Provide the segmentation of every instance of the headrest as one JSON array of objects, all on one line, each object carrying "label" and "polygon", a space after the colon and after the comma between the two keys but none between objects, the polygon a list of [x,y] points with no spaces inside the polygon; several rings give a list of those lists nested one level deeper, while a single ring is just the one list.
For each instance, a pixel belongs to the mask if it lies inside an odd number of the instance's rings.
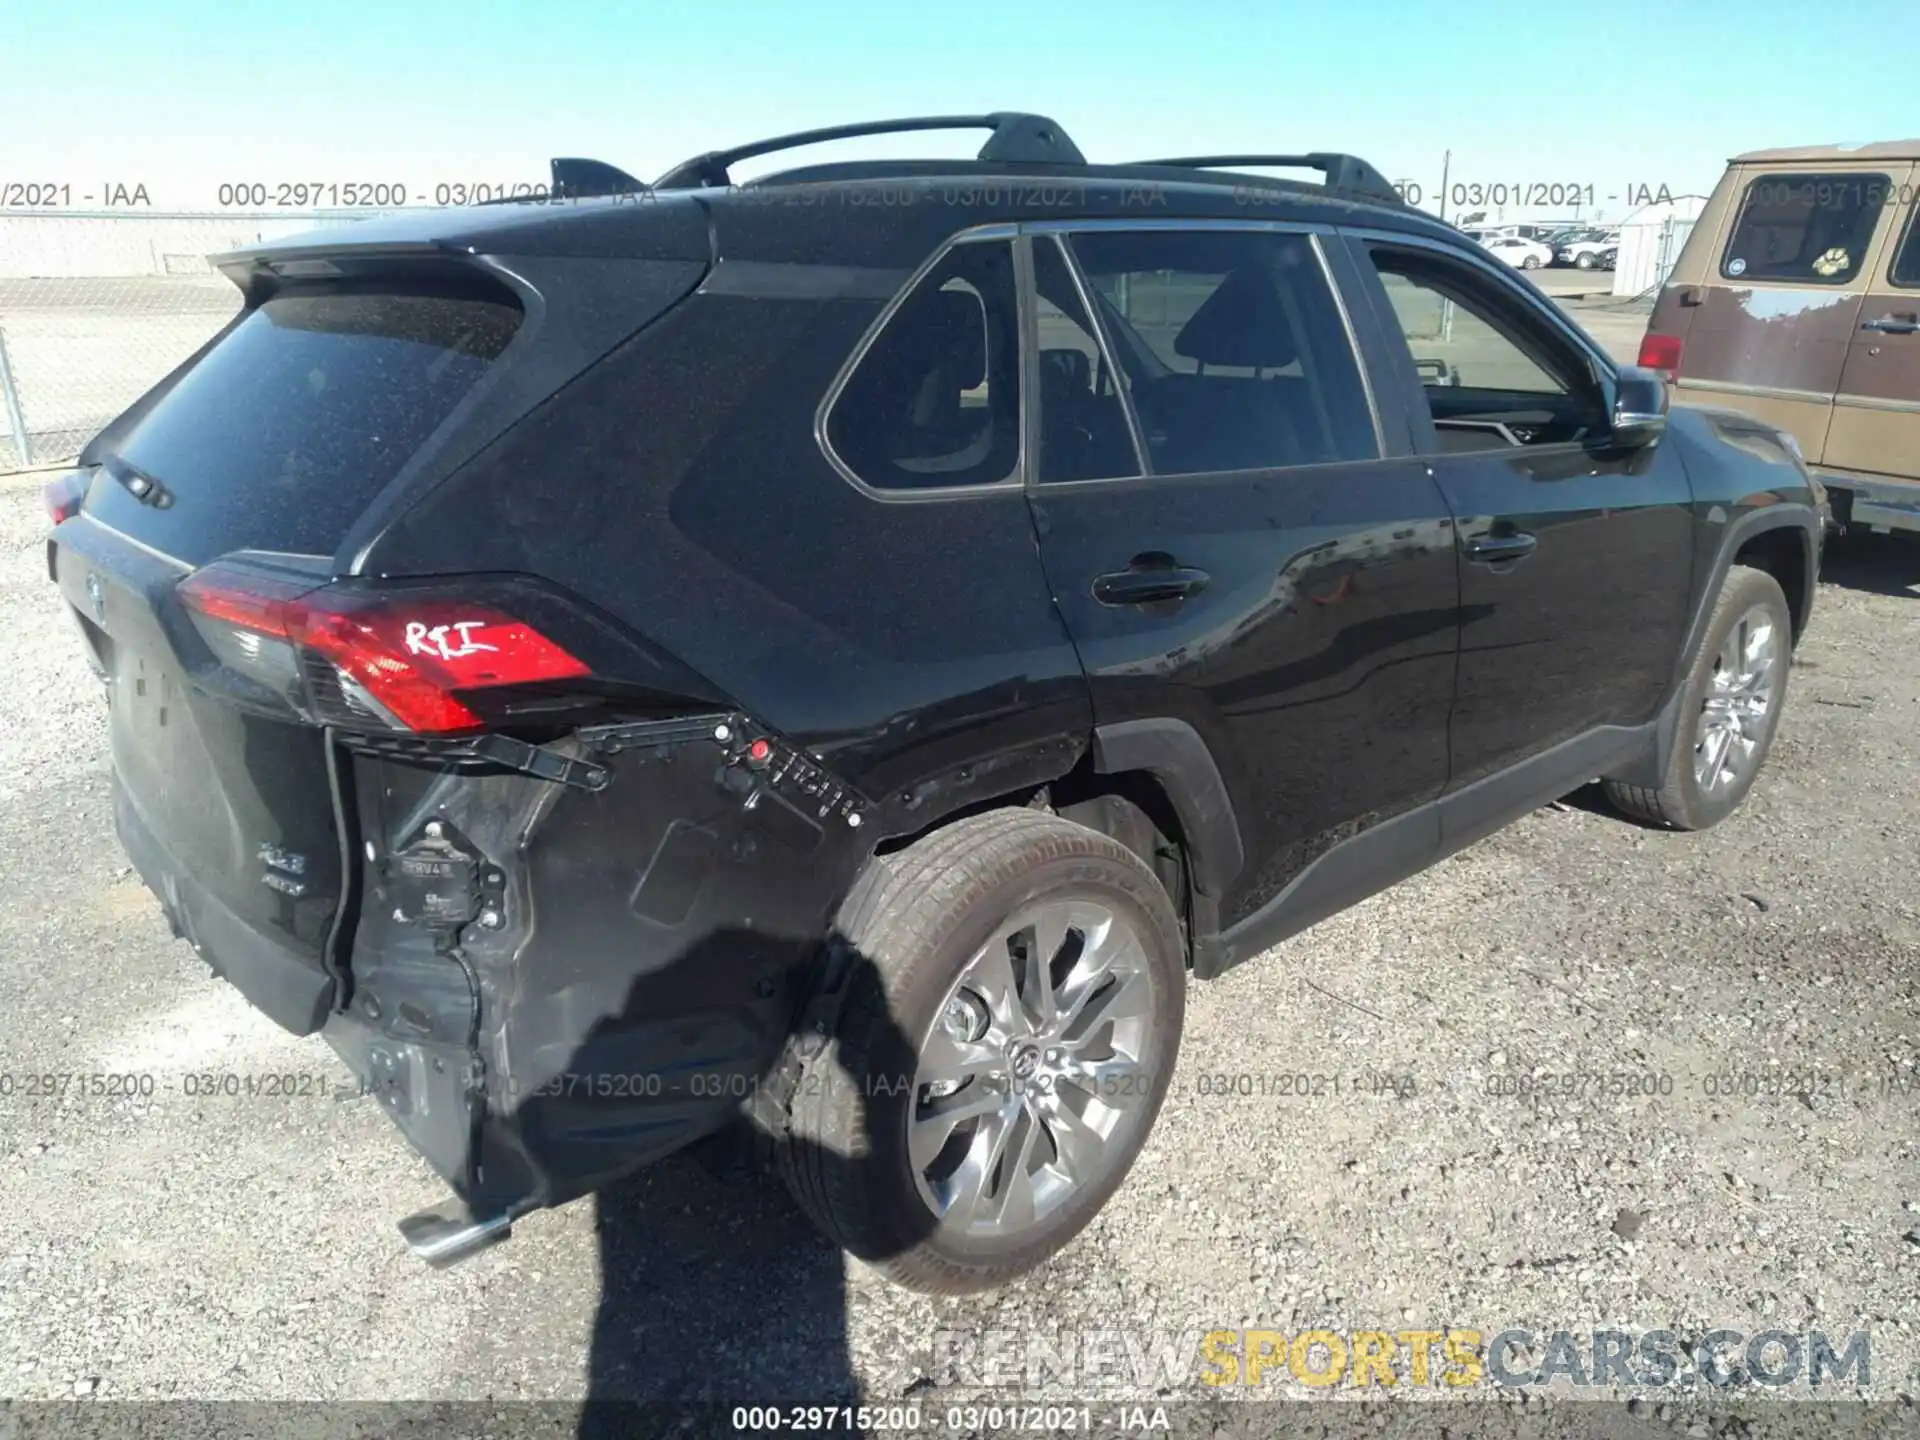
[{"label": "headrest", "polygon": [[1091,389],[1091,359],[1085,352],[1074,348],[1063,347],[1042,350],[1039,355],[1042,383],[1064,389]]},{"label": "headrest", "polygon": [[[981,301],[973,292],[957,289],[944,289],[914,297],[895,320],[910,343],[897,353],[940,356],[942,372],[962,390],[973,389],[985,381],[987,334]],[[900,336],[889,336],[890,343],[899,343]]]},{"label": "headrest", "polygon": [[1281,305],[1272,278],[1261,270],[1244,269],[1231,272],[1180,330],[1174,342],[1175,353],[1200,364],[1254,368],[1282,368],[1297,358],[1298,350],[1287,315]]}]

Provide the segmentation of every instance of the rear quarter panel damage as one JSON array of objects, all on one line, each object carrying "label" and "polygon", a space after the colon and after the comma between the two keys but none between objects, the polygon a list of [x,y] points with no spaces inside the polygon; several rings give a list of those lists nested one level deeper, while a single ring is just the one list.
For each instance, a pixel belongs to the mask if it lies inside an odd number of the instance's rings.
[{"label": "rear quarter panel damage", "polygon": [[[662,741],[596,757],[612,777],[598,793],[512,774],[462,773],[388,757],[358,761],[356,801],[367,869],[365,906],[352,951],[353,1001],[326,1033],[412,1141],[457,1191],[488,1209],[562,1203],[717,1128],[754,1097],[779,1052],[833,909],[867,852],[862,796],[809,794],[782,769],[780,751],[758,772],[712,735],[725,714],[656,726]],[[406,862],[428,854],[444,862],[440,924],[424,923]]]}]

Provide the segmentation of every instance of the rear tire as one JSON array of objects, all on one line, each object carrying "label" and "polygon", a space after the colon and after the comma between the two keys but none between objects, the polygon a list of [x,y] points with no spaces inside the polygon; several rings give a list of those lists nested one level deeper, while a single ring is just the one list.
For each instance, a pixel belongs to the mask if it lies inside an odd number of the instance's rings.
[{"label": "rear tire", "polygon": [[1540,267],[1540,260],[1535,256],[1529,255],[1524,258],[1522,262],[1522,268],[1528,270],[1534,270]]},{"label": "rear tire", "polygon": [[[799,1205],[827,1236],[897,1283],[922,1292],[955,1294],[992,1288],[1042,1264],[1079,1232],[1120,1185],[1147,1137],[1167,1089],[1184,1019],[1185,955],[1180,929],[1165,888],[1135,853],[1099,832],[1038,811],[1007,809],[963,819],[870,866],[841,909],[839,931],[856,958],[839,1017],[822,1052],[805,1062],[788,1113],[780,1168]],[[933,1071],[967,1078],[929,1081]],[[997,973],[1014,982],[995,990]]]},{"label": "rear tire", "polygon": [[1791,668],[1791,617],[1782,588],[1771,574],[1745,565],[1729,569],[1682,695],[1681,726],[1662,784],[1656,789],[1609,780],[1604,783],[1609,800],[1626,814],[1649,824],[1683,830],[1709,829],[1737,809],[1763,766],[1777,728]]}]

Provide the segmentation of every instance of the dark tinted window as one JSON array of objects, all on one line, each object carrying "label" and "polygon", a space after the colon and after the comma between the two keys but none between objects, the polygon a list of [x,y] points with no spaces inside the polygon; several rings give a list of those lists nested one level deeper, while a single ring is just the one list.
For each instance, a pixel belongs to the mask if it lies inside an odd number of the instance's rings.
[{"label": "dark tinted window", "polygon": [[1139,474],[1140,467],[1121,395],[1127,377],[1109,367],[1056,241],[1041,237],[1034,246],[1038,384],[1040,427],[1039,479],[1044,482],[1118,477]]},{"label": "dark tinted window", "polygon": [[1920,288],[1920,204],[1916,204],[1908,220],[1904,236],[1891,267],[1891,284],[1905,288]]},{"label": "dark tinted window", "polygon": [[193,563],[239,547],[331,554],[377,492],[395,476],[504,350],[522,318],[517,306],[487,299],[412,294],[336,293],[281,294],[244,317],[125,437],[116,454],[163,485],[174,502],[164,510],[141,504],[117,484],[96,484],[88,508],[102,520]]},{"label": "dark tinted window", "polygon": [[893,314],[853,372],[830,412],[826,434],[836,454],[861,480],[877,488],[926,488],[994,483],[1015,475],[1019,454],[1018,333],[1016,291],[1010,246],[1001,241],[958,244],[926,275]]},{"label": "dark tinted window", "polygon": [[1721,275],[1736,280],[1789,280],[1804,284],[1843,284],[1852,279],[1866,258],[1882,208],[1890,197],[1888,179],[1885,175],[1774,174],[1757,177],[1747,187],[1721,263]]},{"label": "dark tinted window", "polygon": [[1261,468],[1372,458],[1379,452],[1365,390],[1335,302],[1308,237],[1267,232],[1199,229],[1191,231],[1114,231],[1075,235],[1072,246],[1087,275],[1118,363],[1124,368],[1154,470],[1173,473]]}]

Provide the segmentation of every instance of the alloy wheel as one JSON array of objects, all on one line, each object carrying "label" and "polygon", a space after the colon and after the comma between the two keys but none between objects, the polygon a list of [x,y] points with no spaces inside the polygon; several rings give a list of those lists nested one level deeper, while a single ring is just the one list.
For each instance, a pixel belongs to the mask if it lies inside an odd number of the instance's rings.
[{"label": "alloy wheel", "polygon": [[1751,775],[1758,749],[1765,737],[1773,708],[1781,650],[1775,616],[1764,606],[1754,606],[1745,611],[1727,635],[1717,655],[1700,715],[1694,751],[1694,780],[1703,796],[1718,795]]},{"label": "alloy wheel", "polygon": [[1085,1187],[1099,1183],[1130,1151],[1131,1132],[1146,1117],[1154,1085],[1145,1064],[1161,1005],[1141,938],[1126,918],[1098,899],[1075,897],[1043,900],[1016,913],[970,958],[936,1013],[920,1048],[908,1122],[908,1153],[919,1193],[944,1224],[972,1236],[1010,1238],[1034,1227]]}]

